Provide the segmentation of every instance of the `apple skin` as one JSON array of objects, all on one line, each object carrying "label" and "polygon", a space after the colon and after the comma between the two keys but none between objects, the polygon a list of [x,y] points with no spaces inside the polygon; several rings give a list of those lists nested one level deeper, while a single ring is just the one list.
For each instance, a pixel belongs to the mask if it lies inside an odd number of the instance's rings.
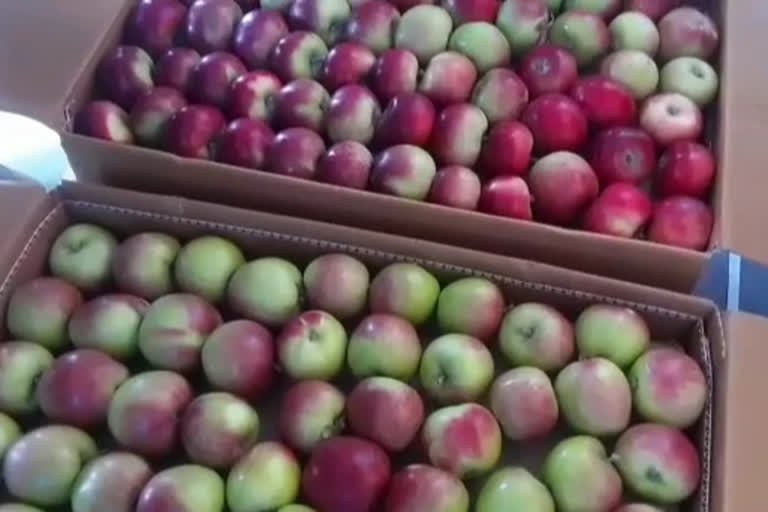
[{"label": "apple skin", "polygon": [[302,275],[298,268],[287,260],[271,257],[267,257],[254,260],[241,266],[230,279],[228,287],[228,299],[231,310],[242,317],[259,322],[271,327],[281,326],[298,314],[301,308],[301,291]]},{"label": "apple skin", "polygon": [[331,49],[320,72],[320,81],[330,91],[334,91],[343,86],[363,82],[366,77],[372,69],[376,61],[376,57],[372,51],[363,45],[349,42],[342,42]]},{"label": "apple skin", "polygon": [[214,392],[201,395],[194,399],[185,409],[181,419],[180,434],[185,451],[191,461],[213,468],[229,468],[255,444],[259,431],[259,417],[256,411],[245,401],[231,394],[222,392]]},{"label": "apple skin", "polygon": [[319,82],[309,79],[297,79],[285,85],[274,97],[273,112],[273,121],[278,129],[297,127],[307,128],[316,132],[322,132],[326,114],[330,101],[330,96],[328,92]]},{"label": "apple skin", "polygon": [[345,398],[343,393],[331,384],[320,380],[302,380],[291,386],[282,397],[278,419],[278,426],[281,439],[292,448],[304,454],[309,454],[323,440],[334,437],[340,433],[344,427],[345,421]]},{"label": "apple skin", "polygon": [[292,30],[303,30],[317,33],[329,46],[333,46],[342,35],[345,25],[351,14],[351,10],[347,0],[294,0],[288,11],[288,20]]},{"label": "apple skin", "polygon": [[607,77],[591,76],[580,79],[574,86],[571,92],[571,97],[579,104],[590,123],[600,128],[629,125],[636,124],[637,108],[635,100],[631,92],[623,85]]},{"label": "apple skin", "polygon": [[660,145],[666,147],[676,142],[691,141],[697,140],[703,131],[703,117],[701,111],[695,103],[683,95],[675,93],[663,93],[651,97],[645,103],[640,113],[640,126],[648,132],[656,141]]},{"label": "apple skin", "polygon": [[331,99],[325,121],[325,129],[328,139],[334,142],[341,142],[349,140],[367,144],[373,139],[376,123],[382,113],[376,97],[366,86],[351,84],[342,87],[336,91]]},{"label": "apple skin", "polygon": [[225,117],[219,109],[208,105],[189,105],[180,109],[170,118],[166,127],[165,140],[165,149],[179,156],[192,158],[207,159],[211,157],[211,147],[214,139],[226,125]]},{"label": "apple skin", "polygon": [[[304,505],[298,504],[290,504],[279,508],[276,512],[317,512],[312,508]],[[631,512],[633,511],[628,511]]]},{"label": "apple skin", "polygon": [[232,118],[248,118],[268,122],[272,120],[275,97],[282,88],[282,83],[275,75],[268,71],[259,70],[241,75],[232,82],[229,98],[229,113]]},{"label": "apple skin", "polygon": [[350,393],[346,407],[347,420],[352,431],[357,435],[371,440],[391,452],[403,451],[416,437],[424,419],[425,407],[417,391],[403,382],[387,377],[371,377],[359,382]]},{"label": "apple skin", "polygon": [[[0,413],[0,459],[4,458],[5,455],[10,447],[21,437],[22,433],[21,429],[17,422],[12,418],[4,413]],[[0,511],[2,511],[1,506]]]},{"label": "apple skin", "polygon": [[595,13],[582,10],[563,11],[555,20],[549,30],[549,39],[552,44],[563,48],[572,53],[580,67],[587,66],[606,53],[610,47],[611,39],[609,30],[603,18]]},{"label": "apple skin", "polygon": [[650,220],[652,213],[652,204],[648,194],[638,187],[629,183],[613,183],[604,189],[585,214],[583,224],[584,229],[588,231],[627,238],[634,238]]},{"label": "apple skin", "polygon": [[174,277],[180,291],[197,295],[212,303],[219,302],[224,298],[228,281],[237,268],[245,262],[242,251],[232,242],[224,238],[216,236],[203,236],[194,239],[185,244],[177,255],[174,267]]},{"label": "apple skin", "polygon": [[174,287],[172,276],[172,266],[181,245],[174,237],[161,233],[148,232],[134,235],[126,239],[117,247],[112,260],[112,273],[116,286],[119,291],[149,300],[153,300],[172,291]]},{"label": "apple skin", "polygon": [[617,441],[611,458],[621,474],[628,488],[642,498],[661,504],[678,504],[693,494],[699,486],[701,474],[701,464],[697,448],[693,444],[680,430],[661,425],[646,423],[633,426],[621,435]]},{"label": "apple skin", "polygon": [[400,49],[393,49],[385,52],[378,58],[371,74],[371,85],[372,89],[382,103],[387,103],[398,95],[416,91],[419,73],[419,62],[415,55],[409,51]]},{"label": "apple skin", "polygon": [[381,0],[369,0],[354,9],[346,27],[346,40],[363,45],[376,54],[381,55],[393,46],[395,29],[400,19],[400,13],[391,3]]},{"label": "apple skin", "polygon": [[436,104],[441,105],[447,105],[464,102],[470,98],[478,73],[472,61],[467,57],[458,52],[446,51],[435,55],[429,62],[419,83],[418,90]]},{"label": "apple skin", "polygon": [[319,310],[310,310],[302,313],[290,321],[284,326],[276,340],[277,355],[283,371],[290,377],[297,380],[304,379],[312,379],[331,380],[342,370],[347,346],[347,335],[343,325],[330,314]]},{"label": "apple skin", "polygon": [[496,20],[496,24],[508,40],[512,55],[518,57],[524,55],[543,39],[550,21],[548,5],[545,0],[504,0],[500,7]]},{"label": "apple skin", "polygon": [[500,458],[502,443],[502,436],[500,428],[493,414],[483,406],[473,403],[467,403],[437,409],[427,417],[422,431],[423,441],[428,457],[434,466],[449,472],[462,479],[477,476],[491,470]]},{"label": "apple skin", "polygon": [[341,253],[323,255],[311,261],[304,270],[303,281],[306,298],[309,305],[313,308],[325,311],[341,320],[353,318],[361,314],[366,307],[370,276],[368,270],[364,264],[357,259]]},{"label": "apple skin", "polygon": [[110,101],[98,100],[87,103],[76,116],[74,124],[74,132],[80,134],[113,142],[127,144],[133,144],[134,138],[129,125],[129,116],[121,107]]},{"label": "apple skin", "polygon": [[551,44],[542,44],[534,48],[524,56],[520,66],[520,76],[527,87],[531,98],[535,98],[548,93],[567,93],[576,82],[578,78],[578,64],[574,56],[567,50]]},{"label": "apple skin", "polygon": [[140,47],[156,58],[172,47],[179,31],[182,27],[187,11],[186,7],[181,3],[175,0],[142,0],[137,4],[127,22],[125,32],[125,41]]},{"label": "apple skin", "polygon": [[113,235],[99,226],[90,224],[75,224],[65,229],[56,239],[50,251],[48,261],[52,276],[66,280],[86,292],[95,292],[101,290],[108,282],[110,278],[110,267],[117,243]]},{"label": "apple skin", "polygon": [[[432,4],[436,3],[436,0],[389,0],[393,5],[399,9],[401,13],[403,13],[415,6],[419,5]],[[351,3],[363,1],[366,0],[351,0]]]},{"label": "apple skin", "polygon": [[474,22],[482,22],[495,23],[501,3],[500,0],[441,0],[442,7],[448,11],[457,27],[463,24]]},{"label": "apple skin", "polygon": [[259,399],[271,387],[273,365],[275,357],[273,339],[271,333],[259,324],[248,320],[235,320],[219,325],[205,341],[201,353],[202,366],[207,380],[214,389],[221,390],[236,394],[252,401]]},{"label": "apple skin", "polygon": [[416,145],[400,144],[388,148],[375,157],[370,182],[372,190],[400,197],[416,200],[423,200],[428,196],[432,183],[437,171],[436,163],[428,152]]},{"label": "apple skin", "polygon": [[598,180],[596,174],[584,159],[574,153],[562,151],[550,154],[538,160],[531,170],[529,176],[529,185],[533,196],[536,215],[543,220],[559,224],[572,224],[598,195]]},{"label": "apple skin", "polygon": [[328,48],[321,38],[315,33],[303,31],[294,31],[280,39],[270,55],[269,67],[282,81],[286,83],[299,78],[313,78],[319,71],[328,53]]},{"label": "apple skin", "polygon": [[341,436],[326,440],[316,447],[305,466],[302,481],[302,490],[307,502],[321,512],[365,512],[373,509],[383,496],[390,478],[391,464],[388,456],[380,447],[369,441],[354,437]]},{"label": "apple skin", "polygon": [[479,72],[484,73],[494,68],[508,65],[511,55],[510,46],[504,34],[492,23],[479,21],[466,23],[456,27],[448,42],[448,48],[470,58]]},{"label": "apple skin", "polygon": [[384,504],[384,512],[409,512],[417,510],[428,510],[434,512],[469,512],[470,495],[463,483],[451,473],[423,464],[411,464],[400,470],[392,476]]},{"label": "apple skin", "polygon": [[453,23],[449,13],[443,8],[433,5],[417,5],[404,12],[397,25],[394,36],[394,47],[411,51],[418,59],[422,65],[426,65],[430,59],[447,48],[449,40],[453,27]]},{"label": "apple skin", "polygon": [[156,87],[137,99],[130,113],[129,120],[131,129],[138,143],[150,147],[158,147],[162,144],[165,127],[169,119],[181,108],[187,105],[187,101],[178,90],[165,87]]},{"label": "apple skin", "polygon": [[652,58],[642,51],[625,49],[616,51],[604,59],[600,68],[600,73],[625,86],[634,96],[638,101],[643,100],[655,92],[659,82],[659,73],[656,63]]},{"label": "apple skin", "polygon": [[658,51],[660,40],[660,36],[654,21],[645,14],[641,12],[628,11],[619,15],[610,22],[609,29],[611,32],[613,44],[612,45],[615,50],[620,50],[627,49],[643,51],[653,58]]},{"label": "apple skin", "polygon": [[576,151],[583,147],[587,140],[588,134],[588,123],[587,118],[577,102],[565,95],[554,93],[540,96],[532,101],[523,112],[522,122],[527,125],[533,134],[535,151],[539,154],[545,154],[560,151]]},{"label": "apple skin", "polygon": [[130,110],[138,97],[152,89],[154,85],[152,77],[153,62],[151,57],[142,49],[136,46],[127,46],[123,45],[116,48],[107,54],[102,60],[97,70],[97,86],[107,99],[112,101],[126,110]]},{"label": "apple skin", "polygon": [[481,489],[477,499],[476,508],[477,512],[496,512],[507,510],[523,509],[533,512],[555,512],[555,503],[547,488],[524,468],[510,466],[498,470],[491,475]]},{"label": "apple skin", "polygon": [[280,12],[260,9],[255,9],[244,15],[237,26],[233,36],[232,47],[235,54],[252,70],[265,68],[268,63],[270,54],[280,39],[287,35],[289,31],[287,23]]},{"label": "apple skin", "polygon": [[650,345],[651,339],[649,327],[643,318],[633,310],[629,308],[602,304],[587,307],[578,317],[575,324],[576,343],[581,356],[587,358],[599,357],[607,359],[621,368],[628,368]]},{"label": "apple skin", "polygon": [[386,314],[371,314],[363,319],[351,334],[347,354],[347,362],[352,374],[358,378],[362,378],[374,376],[384,376],[407,381],[416,373],[422,353],[420,341],[418,334],[412,325],[407,321],[397,316]]},{"label": "apple skin", "polygon": [[627,0],[626,5],[626,11],[638,11],[648,16],[655,22],[661,18],[674,8],[678,7],[682,0]]},{"label": "apple skin", "polygon": [[482,110],[472,104],[461,103],[447,106],[442,110],[435,123],[432,135],[431,146],[433,154],[440,165],[461,165],[469,167],[474,166],[478,159],[482,148],[483,139],[489,125],[488,120]]},{"label": "apple skin", "polygon": [[432,341],[424,351],[419,370],[421,386],[432,399],[441,404],[453,404],[477,400],[487,389],[493,378],[494,370],[494,362],[491,353],[480,340],[463,334],[445,334]]},{"label": "apple skin", "polygon": [[310,179],[315,175],[319,160],[326,150],[325,144],[321,136],[309,129],[301,127],[294,127],[282,131],[277,134],[267,149],[266,162],[266,170],[278,174],[295,178]]},{"label": "apple skin", "polygon": [[233,0],[196,0],[190,7],[186,18],[185,37],[186,44],[203,55],[213,52],[227,50],[235,30],[243,15],[241,7]]},{"label": "apple skin", "polygon": [[528,104],[529,96],[528,90],[524,82],[514,71],[504,68],[496,68],[488,71],[477,83],[472,94],[472,102],[484,112],[489,122],[493,124],[506,120],[513,120],[518,118]]},{"label": "apple skin", "polygon": [[37,343],[52,351],[60,350],[68,344],[67,323],[72,314],[83,302],[83,297],[77,288],[63,279],[52,277],[38,277],[24,283],[17,287],[10,296],[6,318],[6,326],[11,336],[17,339]]},{"label": "apple skin", "polygon": [[0,512],[43,512],[39,509],[28,505],[17,503],[5,503],[0,506]]},{"label": "apple skin", "polygon": [[485,183],[482,188],[480,200],[480,211],[496,215],[524,220],[532,220],[533,216],[531,207],[532,199],[529,188],[524,179],[518,176],[499,176]]},{"label": "apple skin", "polygon": [[506,437],[512,440],[517,441],[543,437],[550,433],[557,425],[559,414],[559,410],[555,393],[549,378],[542,370],[532,367],[518,367],[502,374],[494,381],[490,393],[490,407],[500,424]]},{"label": "apple skin", "polygon": [[75,310],[68,324],[68,333],[73,344],[78,348],[99,350],[116,359],[123,360],[132,358],[137,353],[139,327],[142,319],[149,306],[147,301],[136,296],[121,294],[110,294],[100,296],[82,305]]},{"label": "apple skin", "polygon": [[708,386],[703,371],[695,360],[677,349],[669,347],[658,347],[650,350],[638,358],[632,366],[628,375],[633,394],[633,400],[636,411],[646,420],[682,429],[690,427],[700,418],[707,400]]},{"label": "apple skin", "polygon": [[283,12],[287,12],[290,7],[292,3],[292,0],[261,0],[260,5],[261,9],[266,10]]},{"label": "apple skin", "polygon": [[481,186],[480,179],[474,171],[466,167],[460,166],[447,166],[439,170],[435,176],[429,193],[428,200],[434,203],[466,210],[473,210],[477,208],[481,193]]},{"label": "apple skin", "polygon": [[657,157],[656,144],[649,134],[641,129],[628,126],[611,128],[601,131],[594,137],[589,153],[589,162],[603,186],[615,183],[627,183],[639,186],[649,181],[655,171]]},{"label": "apple skin", "polygon": [[662,509],[652,505],[646,504],[635,503],[631,504],[623,505],[614,512],[664,512]]},{"label": "apple skin", "polygon": [[[267,123],[255,119],[242,118],[231,121],[218,136],[215,142],[215,159],[220,162],[252,169],[262,169],[266,161],[266,155],[267,149],[274,139],[274,133]],[[215,293],[212,289],[207,293]]]},{"label": "apple skin", "polygon": [[40,376],[53,365],[54,359],[50,352],[40,344],[22,341],[8,341],[0,344],[0,408],[3,412],[14,416],[25,415],[37,411],[38,403],[35,389]]},{"label": "apple skin", "polygon": [[715,52],[719,43],[719,35],[716,25],[711,18],[702,12],[692,7],[679,7],[667,13],[658,23],[658,27],[660,35],[660,42],[659,57],[664,61],[668,61],[678,57],[694,57],[707,61]]},{"label": "apple skin", "polygon": [[529,169],[534,142],[533,135],[527,126],[517,121],[501,121],[492,126],[484,142],[480,157],[480,168],[489,176],[504,176],[508,175],[519,176],[525,175]]},{"label": "apple skin", "polygon": [[612,512],[622,501],[622,479],[609,460],[604,445],[597,439],[586,436],[575,436],[564,439],[556,445],[546,458],[543,471],[545,482],[548,486],[556,503],[558,511],[573,512],[588,510],[598,512]]},{"label": "apple skin", "polygon": [[369,306],[372,313],[382,313],[400,316],[416,326],[424,324],[431,316],[435,308],[440,291],[440,285],[436,278],[424,268],[412,263],[393,263],[381,270],[372,281],[369,291]]},{"label": "apple skin", "polygon": [[432,134],[436,116],[435,108],[431,101],[425,95],[418,93],[402,93],[391,99],[381,117],[376,128],[375,141],[376,145],[383,148],[394,146],[400,144],[408,144],[418,146],[426,146]]},{"label": "apple skin", "polygon": [[660,73],[660,88],[662,92],[680,93],[691,99],[701,107],[708,105],[713,101],[717,93],[719,81],[717,73],[712,66],[703,60],[692,57],[678,57],[665,64]]},{"label": "apple skin", "polygon": [[607,20],[611,19],[622,10],[622,6],[623,0],[564,0],[563,8],[570,11],[575,10],[583,10],[598,14]]},{"label": "apple skin", "polygon": [[502,353],[512,366],[531,366],[547,372],[559,371],[574,357],[575,345],[573,329],[568,319],[555,309],[544,304],[530,302],[517,305],[505,314],[499,332],[499,345]]},{"label": "apple skin", "polygon": [[671,145],[662,156],[658,163],[656,190],[663,197],[667,197],[679,195],[684,195],[701,198],[705,197],[711,189],[715,178],[716,164],[714,156],[708,148],[700,144],[691,142],[679,142]]},{"label": "apple skin", "polygon": [[140,494],[136,508],[136,512],[153,512],[171,509],[180,512],[222,512],[224,507],[224,483],[219,475],[212,470],[202,466],[191,464],[187,464],[166,469],[154,475],[148,482]]},{"label": "apple skin", "polygon": [[663,200],[655,205],[652,219],[648,231],[648,239],[655,242],[695,250],[704,250],[708,246],[714,222],[712,211],[705,203],[697,199],[684,196],[673,196]]},{"label": "apple skin", "polygon": [[484,278],[464,278],[451,283],[442,290],[439,297],[437,307],[437,324],[443,332],[466,334],[481,340],[488,340],[497,333],[505,310],[505,302],[503,294],[496,284]]},{"label": "apple skin", "polygon": [[227,107],[232,83],[236,78],[247,72],[245,65],[234,55],[220,50],[203,56],[198,65],[194,68],[187,93],[193,101],[216,106],[223,109]]},{"label": "apple skin", "polygon": [[165,52],[156,62],[153,72],[154,84],[159,87],[165,87],[172,88],[185,92],[188,88],[193,69],[197,66],[201,58],[200,54],[193,49],[187,48],[174,47]]},{"label": "apple skin", "polygon": [[319,181],[339,186],[361,190],[366,188],[373,163],[373,156],[366,146],[356,141],[342,141],[330,147],[318,161],[315,178]]},{"label": "apple skin", "polygon": [[133,512],[141,491],[152,475],[150,467],[144,460],[137,456],[126,452],[114,452],[93,459],[85,466],[75,482],[72,492],[71,502],[72,512],[100,512],[107,510],[114,512]]},{"label": "apple skin", "polygon": [[573,362],[564,368],[558,375],[555,381],[555,390],[562,416],[571,427],[578,432],[598,436],[606,436],[618,434],[625,430],[629,424],[632,406],[630,386],[620,368],[609,360],[602,358],[589,358]]}]

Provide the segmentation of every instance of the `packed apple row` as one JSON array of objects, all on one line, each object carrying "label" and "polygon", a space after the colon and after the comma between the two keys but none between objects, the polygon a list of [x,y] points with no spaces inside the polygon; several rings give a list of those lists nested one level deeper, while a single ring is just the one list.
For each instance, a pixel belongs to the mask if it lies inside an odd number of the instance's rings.
[{"label": "packed apple row", "polygon": [[[52,245],[48,262],[51,275],[23,282],[11,293],[5,322],[13,340],[0,344],[0,449],[5,487],[14,498],[42,508],[70,504],[73,512],[177,512],[248,512],[277,509],[282,512],[465,511],[498,512],[518,503],[533,511],[655,512],[657,505],[680,504],[697,490],[702,472],[698,449],[683,431],[696,423],[706,407],[708,384],[699,364],[677,345],[652,343],[650,329],[641,315],[629,308],[597,303],[581,311],[574,323],[555,308],[542,303],[509,304],[498,285],[483,277],[465,277],[443,284],[425,268],[413,263],[392,263],[372,274],[363,262],[345,253],[326,254],[313,260],[301,271],[293,262],[272,256],[248,261],[239,246],[219,236],[203,236],[184,243],[163,233],[139,233],[120,242],[109,232],[92,224],[76,224],[63,231]],[[505,440],[524,450],[528,441],[547,438],[554,443],[539,476],[507,459]],[[483,487],[472,498],[463,480],[485,477]],[[626,491],[649,503],[620,506]],[[30,512],[38,509],[0,504],[1,512]],[[94,438],[114,451],[101,456]],[[609,459],[606,442],[618,435]],[[398,468],[401,452],[413,463]],[[274,417],[263,412],[278,404]],[[633,410],[642,423],[632,425]],[[274,430],[280,440],[262,434]]]},{"label": "packed apple row", "polygon": [[621,0],[442,0],[440,7],[430,0],[391,2],[380,0],[301,0],[262,2],[259,8],[229,0],[197,0],[188,7],[178,0],[142,0],[127,21],[123,45],[104,55],[96,77],[98,100],[86,104],[75,120],[75,132],[111,140],[164,149],[182,156],[204,159],[306,179],[518,219],[534,220],[622,237],[644,237],[655,242],[699,250],[707,248],[714,219],[708,203],[716,173],[716,160],[703,142],[703,108],[716,98],[719,79],[709,62],[720,42],[717,27],[707,15],[676,0],[628,2],[623,13]]}]

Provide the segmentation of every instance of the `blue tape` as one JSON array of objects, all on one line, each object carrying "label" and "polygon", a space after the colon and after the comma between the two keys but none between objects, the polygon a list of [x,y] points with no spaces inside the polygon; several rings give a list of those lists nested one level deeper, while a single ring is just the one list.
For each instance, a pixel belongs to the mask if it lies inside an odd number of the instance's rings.
[{"label": "blue tape", "polygon": [[726,301],[726,310],[730,312],[737,312],[740,310],[741,288],[742,256],[738,254],[730,252],[728,256],[728,279]]}]

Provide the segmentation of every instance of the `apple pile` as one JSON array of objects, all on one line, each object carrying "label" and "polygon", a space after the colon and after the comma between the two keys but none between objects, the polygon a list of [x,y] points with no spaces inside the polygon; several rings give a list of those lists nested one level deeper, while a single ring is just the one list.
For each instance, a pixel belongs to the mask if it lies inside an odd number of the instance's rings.
[{"label": "apple pile", "polygon": [[[698,363],[673,343],[653,343],[646,321],[632,309],[599,303],[583,309],[573,323],[556,309],[542,303],[509,304],[495,282],[476,276],[444,283],[415,263],[393,263],[374,272],[349,254],[333,253],[314,258],[302,271],[292,261],[263,255],[249,261],[239,247],[225,238],[208,234],[183,243],[165,233],[145,232],[119,241],[96,224],[75,224],[60,233],[49,254],[50,275],[23,282],[10,295],[6,319],[9,341],[0,344],[0,455],[4,488],[19,504],[0,505],[0,512],[30,512],[67,505],[74,512],[374,512],[469,512],[520,510],[537,512],[651,512],[686,501],[700,486],[700,454],[686,432],[702,416],[709,385]],[[544,441],[551,450],[536,470],[519,466],[519,454]]]},{"label": "apple pile", "polygon": [[296,177],[524,220],[534,220],[621,237],[642,237],[660,243],[701,251],[708,246],[714,219],[708,202],[716,172],[716,160],[704,141],[702,110],[717,97],[718,74],[709,62],[718,47],[718,29],[707,15],[676,0],[444,0],[372,0],[263,0],[258,8],[253,1],[217,0],[141,0],[128,20],[123,45],[105,55],[97,74],[97,100],[85,105],[74,123],[77,132],[118,142],[161,148],[185,157],[200,158]]}]

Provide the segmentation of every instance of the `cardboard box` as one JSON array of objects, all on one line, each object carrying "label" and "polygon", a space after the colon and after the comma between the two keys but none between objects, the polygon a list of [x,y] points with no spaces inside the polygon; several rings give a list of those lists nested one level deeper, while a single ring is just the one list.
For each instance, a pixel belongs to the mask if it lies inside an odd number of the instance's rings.
[{"label": "cardboard box", "polygon": [[[587,305],[595,303],[624,304],[634,308],[648,320],[654,339],[679,340],[701,362],[710,385],[710,398],[704,417],[692,432],[701,447],[703,468],[702,487],[695,500],[679,510],[683,512],[722,512],[763,510],[763,486],[758,467],[768,446],[763,434],[768,428],[768,417],[756,403],[768,350],[762,339],[768,320],[734,313],[723,318],[712,302],[682,294],[507,257],[379,233],[166,196],[161,196],[68,182],[50,197],[34,185],[12,181],[0,182],[0,231],[6,235],[0,244],[0,325],[5,325],[3,317],[9,295],[17,284],[45,272],[47,251],[58,233],[69,223],[80,221],[100,223],[120,236],[147,230],[161,230],[185,239],[214,232],[235,240],[249,256],[278,255],[303,263],[320,254],[335,251],[350,252],[374,269],[394,261],[416,261],[445,280],[467,275],[481,275],[497,281],[512,304],[530,300],[550,303],[572,317]],[[509,463],[521,463],[519,446],[507,455]]]},{"label": "cardboard box", "polygon": [[[119,41],[124,20],[134,0],[106,0],[94,3],[83,0],[68,0],[66,7],[40,0],[8,0],[4,5],[4,15],[0,23],[0,46],[0,63],[10,70],[15,63],[16,73],[0,76],[0,107],[4,105],[42,118],[64,132],[63,142],[79,178],[139,190],[174,194],[388,232],[524,258],[681,291],[691,291],[710,255],[633,240],[624,240],[535,223],[517,221],[288,178],[210,162],[182,159],[169,154],[136,147],[124,147],[67,133],[74,113],[92,92],[94,71],[101,56]],[[717,222],[710,249],[723,247],[742,252],[749,257],[768,262],[768,246],[759,235],[761,216],[754,213],[761,203],[764,178],[761,151],[761,127],[768,114],[763,92],[768,73],[764,66],[755,66],[757,49],[768,46],[768,31],[763,30],[768,4],[719,0],[694,0],[687,2],[709,11],[721,27],[722,43],[719,66],[723,80],[718,104],[709,111],[708,135],[719,157],[719,177],[712,200]]]}]

